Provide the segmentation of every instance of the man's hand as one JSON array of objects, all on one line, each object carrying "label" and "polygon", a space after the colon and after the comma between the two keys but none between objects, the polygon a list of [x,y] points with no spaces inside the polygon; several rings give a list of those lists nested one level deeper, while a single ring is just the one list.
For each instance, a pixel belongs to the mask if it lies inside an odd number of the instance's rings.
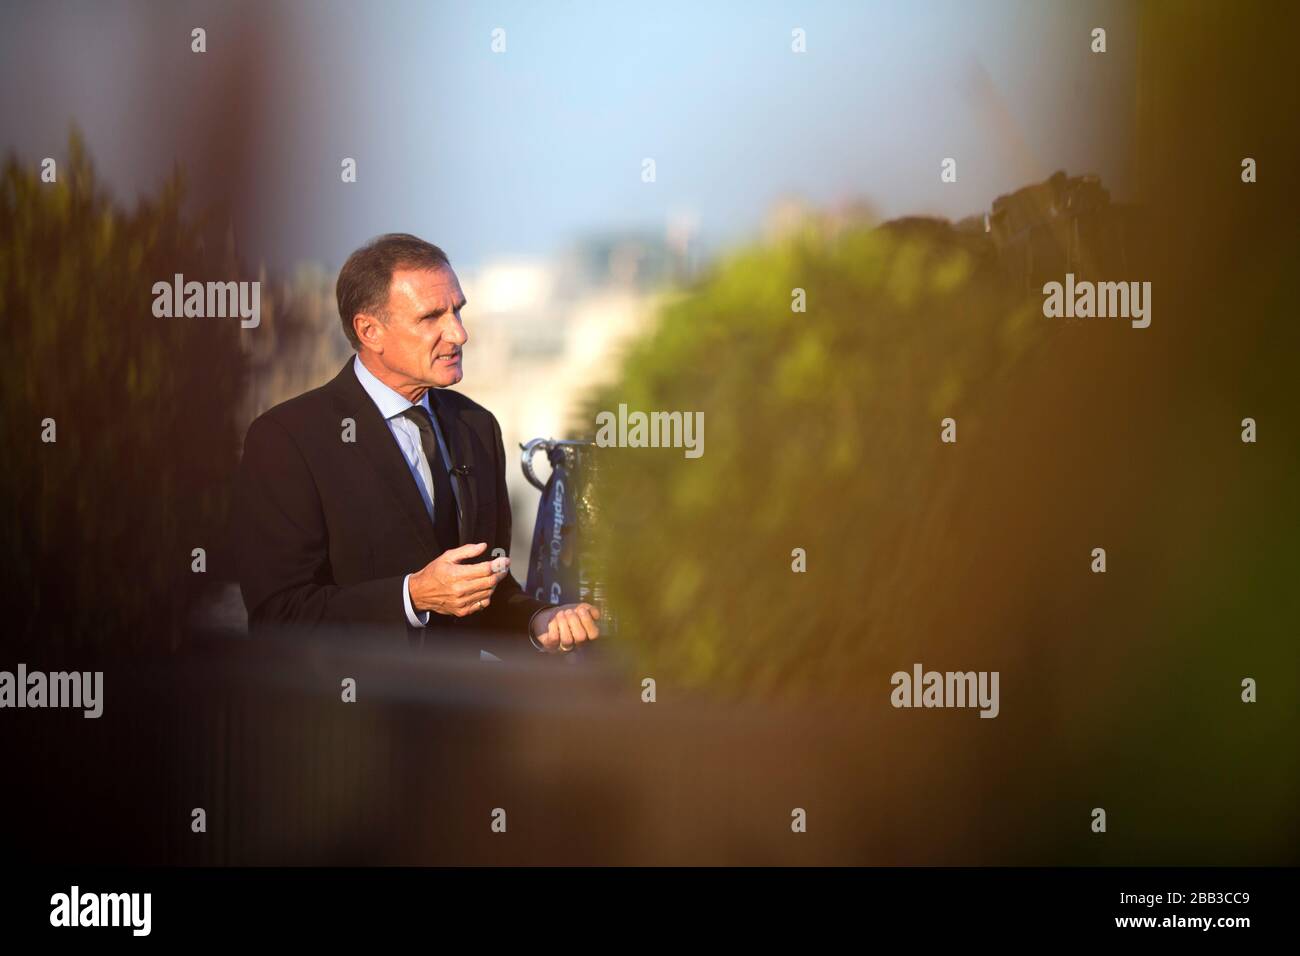
[{"label": "man's hand", "polygon": [[557,606],[538,612],[532,623],[533,636],[547,653],[564,653],[588,641],[595,641],[601,633],[597,622],[600,617],[599,609],[587,603],[578,603]]},{"label": "man's hand", "polygon": [[486,608],[497,585],[508,572],[510,562],[508,557],[500,557],[488,562],[469,564],[462,563],[482,554],[488,546],[485,542],[465,545],[446,551],[408,579],[412,606],[419,611],[432,611],[439,614],[464,617]]}]

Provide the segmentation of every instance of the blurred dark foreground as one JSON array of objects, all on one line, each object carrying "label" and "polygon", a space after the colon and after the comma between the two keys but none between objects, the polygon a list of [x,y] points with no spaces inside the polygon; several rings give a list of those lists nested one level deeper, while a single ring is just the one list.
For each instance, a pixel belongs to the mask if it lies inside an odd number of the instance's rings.
[{"label": "blurred dark foreground", "polygon": [[[663,691],[649,704],[613,646],[597,647],[584,660],[509,653],[510,642],[472,641],[453,646],[363,648],[358,634],[333,639],[196,637],[192,654],[102,661],[104,716],[86,720],[79,711],[7,711],[6,800],[16,800],[9,839],[18,861],[46,863],[275,865],[728,864],[1274,863],[1291,861],[1295,843],[1243,826],[1252,798],[1246,787],[1232,805],[1203,806],[1184,789],[1183,811],[1172,811],[1158,781],[1144,781],[1123,795],[1096,780],[1097,766],[1052,743],[1056,729],[1008,713],[989,721],[968,710],[893,710],[882,692],[857,710],[726,703]],[[1111,833],[1090,834],[1088,810],[1099,803],[1111,808]],[[790,828],[795,808],[807,811],[807,833]],[[206,833],[191,831],[194,808],[206,810]],[[343,679],[356,681],[356,703],[342,702]],[[57,660],[28,660],[28,669],[60,670]],[[505,810],[506,832],[491,829],[496,809]]]}]

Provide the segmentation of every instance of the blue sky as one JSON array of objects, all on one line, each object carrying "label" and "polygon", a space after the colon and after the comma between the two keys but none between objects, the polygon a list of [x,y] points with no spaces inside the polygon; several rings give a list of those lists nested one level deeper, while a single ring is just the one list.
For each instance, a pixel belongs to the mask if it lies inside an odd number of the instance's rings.
[{"label": "blue sky", "polygon": [[[211,104],[211,84],[224,58],[246,55],[250,35],[262,44],[253,70],[264,81],[263,119],[252,164],[204,174],[253,177],[259,214],[244,230],[244,252],[280,267],[309,259],[333,267],[370,234],[412,230],[444,246],[459,265],[504,256],[553,254],[581,235],[630,227],[662,232],[667,215],[689,209],[714,247],[752,238],[772,200],[793,193],[819,204],[863,196],[888,216],[925,213],[956,217],[985,209],[995,196],[1060,169],[1098,173],[1120,199],[1129,189],[1136,25],[1124,4],[1003,0],[960,2],[372,3],[291,1],[274,4],[137,2],[8,4],[0,15],[0,145],[29,161],[62,153],[69,124],[81,127],[101,172],[121,199],[152,190],[173,164],[203,170],[203,145],[192,124]],[[358,159],[359,183],[341,184],[338,164],[344,155]],[[199,57],[189,51],[189,29],[207,28],[209,51]],[[958,158],[958,183],[939,183],[939,162],[948,155]],[[1108,53],[1089,52],[1089,30],[1106,26]],[[792,28],[807,30],[807,54],[790,53]],[[640,182],[641,158],[656,159],[658,182]],[[492,30],[505,29],[507,52],[490,51]]]}]

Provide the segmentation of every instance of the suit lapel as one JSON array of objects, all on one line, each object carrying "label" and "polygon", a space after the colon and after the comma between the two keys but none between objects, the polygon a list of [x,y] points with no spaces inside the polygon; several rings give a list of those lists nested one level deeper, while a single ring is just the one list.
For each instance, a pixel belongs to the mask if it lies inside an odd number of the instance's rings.
[{"label": "suit lapel", "polygon": [[438,549],[433,524],[405,460],[386,421],[359,381],[349,359],[335,381],[346,410],[356,423],[356,447],[379,475],[409,519],[409,527],[413,528],[427,551],[434,554]]},{"label": "suit lapel", "polygon": [[430,405],[438,421],[439,428],[448,447],[452,468],[451,479],[458,496],[461,543],[473,543],[476,531],[477,494],[476,485],[481,478],[478,472],[482,466],[476,459],[470,439],[471,431],[469,426],[442,398],[439,389],[431,389],[429,393]]}]

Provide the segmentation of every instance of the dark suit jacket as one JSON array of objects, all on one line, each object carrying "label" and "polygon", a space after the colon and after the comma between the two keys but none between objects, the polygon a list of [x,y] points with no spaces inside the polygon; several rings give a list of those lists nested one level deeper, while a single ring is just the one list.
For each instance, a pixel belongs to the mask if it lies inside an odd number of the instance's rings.
[{"label": "dark suit jacket", "polygon": [[[535,655],[526,630],[533,612],[548,605],[528,597],[510,573],[499,583],[488,608],[462,619],[431,613],[428,628],[410,628],[403,605],[402,579],[461,542],[439,540],[414,480],[387,423],[357,378],[350,359],[331,382],[268,410],[252,423],[247,434],[234,500],[233,541],[241,590],[254,634],[265,625],[364,625],[360,633],[440,642],[458,639],[478,651],[486,629],[498,629]],[[458,477],[464,541],[488,543],[481,560],[490,560],[495,547],[510,552],[511,518],[505,479],[505,455],[500,428],[493,414],[460,393],[432,388],[429,397],[454,466],[469,472]],[[355,442],[344,441],[344,418],[355,421]]]}]

